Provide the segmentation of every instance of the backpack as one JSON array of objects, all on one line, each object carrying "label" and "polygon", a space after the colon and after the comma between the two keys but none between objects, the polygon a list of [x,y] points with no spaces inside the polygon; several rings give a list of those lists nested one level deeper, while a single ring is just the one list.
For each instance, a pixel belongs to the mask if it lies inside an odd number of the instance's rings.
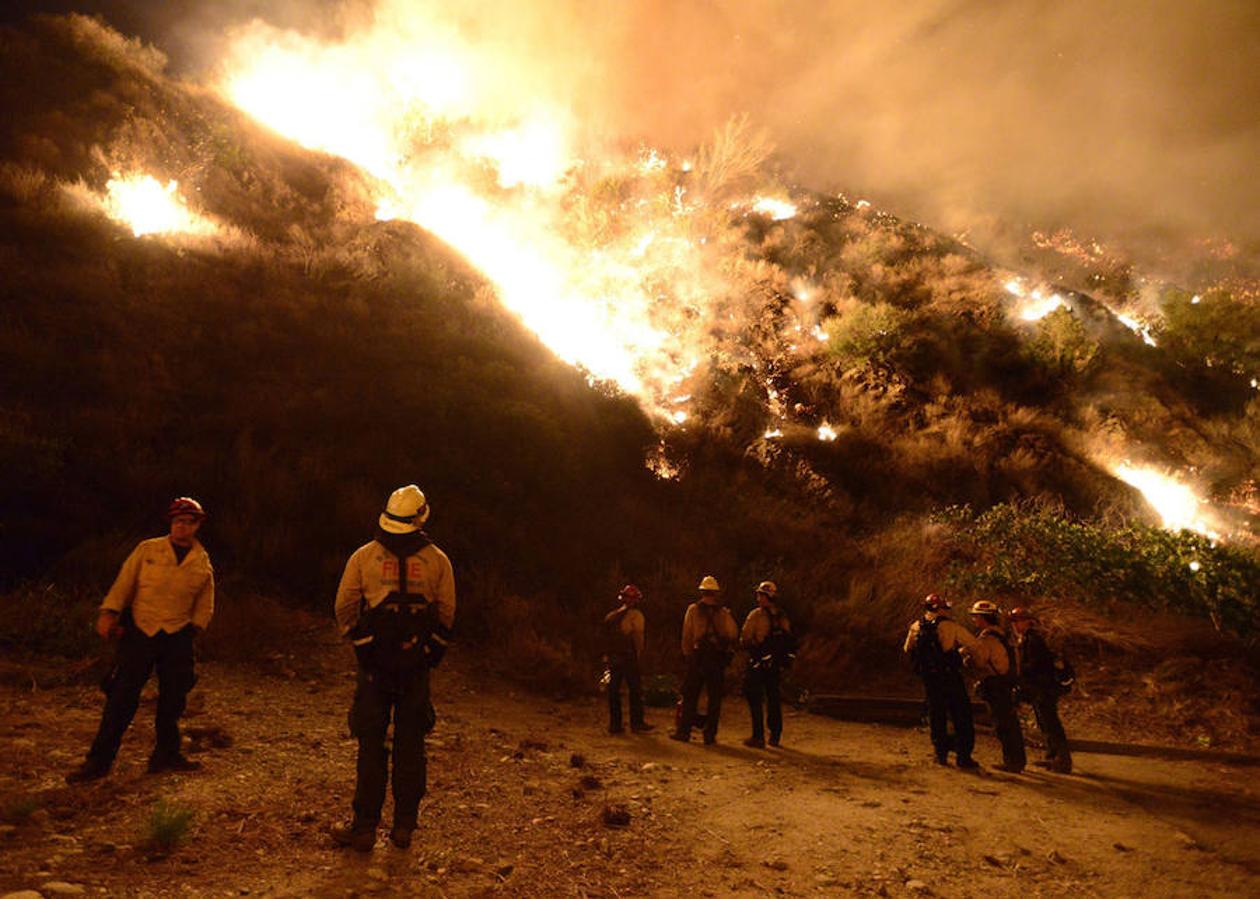
[{"label": "backpack", "polygon": [[797,642],[793,633],[781,626],[782,612],[770,612],[771,628],[768,635],[749,657],[752,667],[769,670],[787,671],[796,659]]},{"label": "backpack", "polygon": [[427,649],[438,625],[435,605],[420,593],[408,593],[406,579],[406,559],[398,557],[399,588],[374,607],[368,607],[363,599],[354,642],[356,655],[364,667],[373,670],[401,673],[413,672],[430,665]]},{"label": "backpack", "polygon": [[961,658],[955,649],[946,654],[941,645],[938,632],[940,619],[929,619],[925,617],[920,620],[915,642],[911,654],[915,673],[922,677],[938,677],[960,670]]},{"label": "backpack", "polygon": [[698,607],[705,619],[706,628],[699,638],[696,658],[706,667],[724,667],[730,663],[732,654],[730,639],[721,635],[717,630],[715,624],[716,618],[723,612],[722,607],[699,603]]}]

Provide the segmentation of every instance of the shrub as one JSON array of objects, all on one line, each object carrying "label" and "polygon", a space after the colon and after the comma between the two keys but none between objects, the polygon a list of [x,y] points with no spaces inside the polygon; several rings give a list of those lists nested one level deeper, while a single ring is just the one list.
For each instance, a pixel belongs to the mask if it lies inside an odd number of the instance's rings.
[{"label": "shrub", "polygon": [[156,803],[148,820],[145,842],[148,847],[157,852],[164,854],[173,851],[186,837],[195,814],[191,808],[162,799]]}]

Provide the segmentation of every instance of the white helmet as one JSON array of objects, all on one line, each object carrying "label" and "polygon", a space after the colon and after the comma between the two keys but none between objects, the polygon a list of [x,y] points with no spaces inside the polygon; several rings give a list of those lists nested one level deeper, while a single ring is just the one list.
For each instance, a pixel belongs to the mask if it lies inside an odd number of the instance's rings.
[{"label": "white helmet", "polygon": [[428,520],[430,508],[423,493],[418,486],[412,484],[397,489],[390,495],[385,510],[379,517],[379,526],[388,533],[403,534],[414,533]]},{"label": "white helmet", "polygon": [[716,578],[711,575],[706,575],[701,581],[698,587],[699,592],[711,592],[715,593],[720,592],[720,587]]}]

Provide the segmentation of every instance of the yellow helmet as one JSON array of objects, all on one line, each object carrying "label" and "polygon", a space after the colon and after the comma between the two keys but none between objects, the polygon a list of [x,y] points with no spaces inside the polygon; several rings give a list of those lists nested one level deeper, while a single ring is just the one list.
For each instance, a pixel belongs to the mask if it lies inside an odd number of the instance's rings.
[{"label": "yellow helmet", "polygon": [[755,593],[764,594],[771,599],[775,598],[777,594],[777,587],[775,583],[767,580],[760,583],[756,588]]},{"label": "yellow helmet", "polygon": [[710,575],[704,576],[699,585],[698,590],[702,592],[720,592],[721,589],[716,578]]}]

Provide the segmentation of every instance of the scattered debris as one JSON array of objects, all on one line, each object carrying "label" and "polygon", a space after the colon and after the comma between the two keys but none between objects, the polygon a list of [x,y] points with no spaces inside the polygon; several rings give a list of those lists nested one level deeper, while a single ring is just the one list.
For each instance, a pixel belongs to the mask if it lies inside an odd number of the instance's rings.
[{"label": "scattered debris", "polygon": [[608,804],[604,806],[602,813],[602,819],[604,824],[609,827],[628,827],[631,821],[631,816],[627,806],[620,804]]}]

